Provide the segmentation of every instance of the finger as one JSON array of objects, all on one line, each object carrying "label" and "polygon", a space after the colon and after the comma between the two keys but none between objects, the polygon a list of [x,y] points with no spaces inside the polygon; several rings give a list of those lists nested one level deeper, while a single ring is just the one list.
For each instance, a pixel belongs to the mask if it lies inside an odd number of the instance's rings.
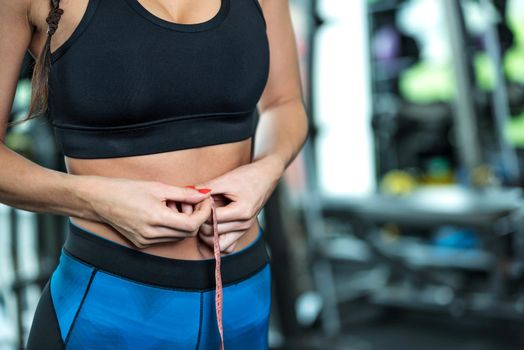
[{"label": "finger", "polygon": [[175,211],[176,212],[180,212],[180,211],[177,205],[177,202],[169,200],[166,201],[166,206],[171,209]]},{"label": "finger", "polygon": [[220,235],[219,241],[221,250],[222,251],[224,251],[228,249],[234,244],[244,235],[246,231],[233,231]]},{"label": "finger", "polygon": [[[229,249],[229,250],[234,249],[233,244],[247,231],[243,230],[244,231],[234,231],[226,233],[220,235],[219,240],[220,250],[223,251]],[[214,246],[214,236],[202,236],[201,234],[200,238],[208,247],[213,248]]]},{"label": "finger", "polygon": [[142,232],[142,235],[145,239],[154,243],[157,243],[161,241],[165,241],[163,242],[178,240],[190,237],[193,232],[184,231],[166,227],[159,225],[151,225],[147,232]]},{"label": "finger", "polygon": [[181,206],[182,212],[189,215],[190,214],[193,212],[193,205],[187,203],[181,202]]},{"label": "finger", "polygon": [[142,249],[156,244],[177,242],[185,237],[178,238],[169,236],[167,237],[161,236],[161,232],[157,238],[146,238],[142,236],[138,237],[137,238],[136,233],[118,231],[122,233],[122,236],[137,248]]},{"label": "finger", "polygon": [[194,207],[193,212],[197,210],[200,210],[202,206],[202,203],[203,201],[200,202],[194,205]]},{"label": "finger", "polygon": [[211,200],[212,199],[208,198],[206,199],[200,203],[200,205],[196,207],[192,214],[189,215],[189,220],[190,218],[191,222],[195,224],[199,227],[212,215],[211,202]]},{"label": "finger", "polygon": [[[238,233],[244,233],[247,231],[234,231],[230,232],[224,233],[223,234],[219,236],[220,249],[222,250],[224,248],[230,245],[231,243],[230,233],[236,233],[237,240],[238,238]],[[214,244],[214,236],[210,236],[200,235],[200,239],[206,243],[209,247],[213,248]]]},{"label": "finger", "polygon": [[130,240],[134,245],[141,249],[152,246],[157,244],[178,242],[186,237],[181,238],[169,237],[166,238],[161,238],[153,239],[143,240],[141,246],[137,243],[133,242]]},{"label": "finger", "polygon": [[199,235],[200,238],[203,243],[210,248],[213,249],[214,244],[213,237],[214,236],[209,236]]},{"label": "finger", "polygon": [[155,214],[155,217],[150,219],[149,224],[152,226],[165,228],[167,235],[174,236],[179,236],[181,232],[182,234],[191,235],[198,228],[200,224],[192,218],[195,214],[195,210],[192,214],[187,214],[174,211],[166,207],[166,210],[162,210]]},{"label": "finger", "polygon": [[[227,199],[227,198],[217,194],[215,194],[211,196],[214,202],[215,202],[215,206],[216,208],[227,205],[227,204],[231,202],[231,201]],[[205,222],[207,224],[211,225],[212,223],[212,215],[210,215]]]},{"label": "finger", "polygon": [[248,209],[244,208],[244,204],[236,201],[233,201],[225,206],[216,208],[216,214],[217,218],[220,217],[220,221],[223,222],[235,221],[240,219],[244,219],[245,216],[247,216]]},{"label": "finger", "polygon": [[222,180],[223,176],[219,176],[212,179],[208,181],[202,183],[198,183],[194,185],[196,189],[200,189],[205,188],[212,189],[211,193],[215,194],[219,193],[223,193],[226,189],[224,185],[225,184]]},{"label": "finger", "polygon": [[205,235],[206,236],[213,235],[213,226],[209,224],[205,223],[204,223],[200,226],[199,231],[200,229],[199,234]]},{"label": "finger", "polygon": [[[222,222],[218,222],[217,226],[218,234],[221,235],[228,232],[235,231],[244,231],[249,229],[249,220],[235,220],[237,221]],[[213,231],[213,225],[208,224],[204,223],[200,227],[201,233],[206,236],[213,236],[214,232]]]},{"label": "finger", "polygon": [[159,190],[159,195],[165,200],[171,200],[195,204],[210,196],[211,191],[207,193],[202,193],[195,189],[191,188],[182,187],[166,185],[162,185]]}]

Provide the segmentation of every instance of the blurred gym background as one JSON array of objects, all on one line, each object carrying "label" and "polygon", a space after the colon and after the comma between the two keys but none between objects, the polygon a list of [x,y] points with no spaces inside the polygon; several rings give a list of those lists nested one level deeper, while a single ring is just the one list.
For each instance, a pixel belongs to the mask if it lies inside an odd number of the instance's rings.
[{"label": "blurred gym background", "polygon": [[[307,144],[288,170],[260,216],[275,267],[270,342],[272,349],[425,350],[511,350],[524,348],[524,202],[522,192],[524,179],[524,0],[290,0],[300,60],[304,95],[312,130]],[[40,292],[55,266],[65,235],[66,217],[23,211],[0,204],[0,350],[22,349]],[[8,130],[6,145],[43,166],[66,171],[47,118],[39,118]],[[27,54],[10,118],[17,119],[28,110],[32,60]]]}]

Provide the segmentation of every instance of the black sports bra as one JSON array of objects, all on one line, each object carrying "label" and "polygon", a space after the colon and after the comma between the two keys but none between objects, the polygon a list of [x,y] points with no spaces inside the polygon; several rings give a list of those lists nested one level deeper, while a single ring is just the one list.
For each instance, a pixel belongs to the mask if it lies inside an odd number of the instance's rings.
[{"label": "black sports bra", "polygon": [[48,115],[54,128],[56,138],[64,155],[77,158],[105,158],[148,154],[239,141],[254,135],[258,121],[257,103],[265,87],[269,72],[269,46],[264,15],[257,0],[221,0],[220,10],[209,20],[193,24],[174,23],[155,16],[136,0],[89,0],[85,13],[70,37],[51,54],[51,67],[49,78]]}]

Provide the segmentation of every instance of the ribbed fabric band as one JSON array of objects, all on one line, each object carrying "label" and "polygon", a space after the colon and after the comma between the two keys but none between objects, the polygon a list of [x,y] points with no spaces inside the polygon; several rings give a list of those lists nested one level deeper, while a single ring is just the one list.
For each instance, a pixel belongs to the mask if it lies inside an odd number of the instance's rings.
[{"label": "ribbed fabric band", "polygon": [[[64,246],[65,251],[88,264],[122,277],[144,283],[167,288],[198,291],[213,290],[216,285],[215,272],[216,264],[215,259],[193,260],[176,259],[168,258],[146,253],[117,243],[82,228],[69,221],[69,231]],[[221,261],[221,276],[223,285],[236,283],[248,278],[264,268],[269,258],[262,235],[264,230],[260,227],[257,239],[252,243],[240,251],[222,256]]]},{"label": "ribbed fabric band", "polygon": [[130,124],[120,127],[101,127],[81,126],[65,124],[56,121],[52,122],[58,145],[66,156],[83,159],[134,156],[164,152],[239,141],[254,135],[258,121],[257,109],[233,113],[199,114],[169,118],[163,120],[139,124]]}]

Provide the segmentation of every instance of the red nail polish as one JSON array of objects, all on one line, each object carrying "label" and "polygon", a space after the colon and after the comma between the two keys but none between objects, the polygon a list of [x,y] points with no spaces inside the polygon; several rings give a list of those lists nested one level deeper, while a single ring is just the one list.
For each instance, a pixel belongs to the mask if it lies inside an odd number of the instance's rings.
[{"label": "red nail polish", "polygon": [[191,185],[188,185],[184,187],[189,188],[196,189],[195,186]]},{"label": "red nail polish", "polygon": [[210,189],[202,188],[204,189],[198,189],[199,192],[205,194],[206,194],[212,190]]}]

